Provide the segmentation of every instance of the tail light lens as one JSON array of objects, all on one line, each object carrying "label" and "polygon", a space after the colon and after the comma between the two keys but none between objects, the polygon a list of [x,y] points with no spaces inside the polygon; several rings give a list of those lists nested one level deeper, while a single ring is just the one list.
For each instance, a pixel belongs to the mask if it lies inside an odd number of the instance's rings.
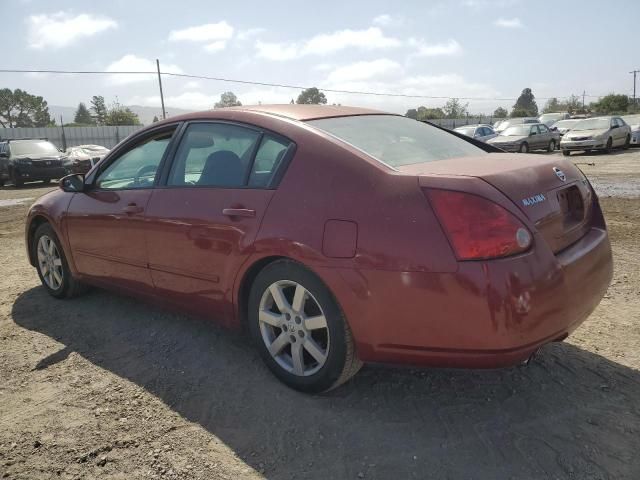
[{"label": "tail light lens", "polygon": [[503,257],[520,253],[528,250],[532,242],[531,232],[515,216],[499,205],[479,196],[462,192],[433,189],[428,189],[426,193],[444,230],[452,245],[459,260],[473,260]]}]

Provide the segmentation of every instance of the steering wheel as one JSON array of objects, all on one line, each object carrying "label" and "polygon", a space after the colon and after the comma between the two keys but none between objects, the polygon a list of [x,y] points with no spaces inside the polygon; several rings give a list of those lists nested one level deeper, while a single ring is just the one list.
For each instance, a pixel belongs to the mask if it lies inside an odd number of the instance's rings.
[{"label": "steering wheel", "polygon": [[138,170],[134,178],[134,184],[138,185],[139,183],[140,185],[140,177],[144,176],[148,176],[148,174],[153,173],[157,170],[157,166],[155,165],[145,165]]}]

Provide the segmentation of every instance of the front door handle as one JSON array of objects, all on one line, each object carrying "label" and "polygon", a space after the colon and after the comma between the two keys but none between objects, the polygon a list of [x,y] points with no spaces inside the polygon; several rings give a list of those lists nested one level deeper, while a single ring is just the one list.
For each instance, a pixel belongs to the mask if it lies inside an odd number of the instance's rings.
[{"label": "front door handle", "polygon": [[231,217],[251,217],[249,218],[255,217],[256,211],[252,209],[238,208],[226,208],[222,210],[223,215]]},{"label": "front door handle", "polygon": [[135,203],[131,203],[122,209],[123,212],[127,214],[135,214],[142,213],[144,209],[136,204]]}]

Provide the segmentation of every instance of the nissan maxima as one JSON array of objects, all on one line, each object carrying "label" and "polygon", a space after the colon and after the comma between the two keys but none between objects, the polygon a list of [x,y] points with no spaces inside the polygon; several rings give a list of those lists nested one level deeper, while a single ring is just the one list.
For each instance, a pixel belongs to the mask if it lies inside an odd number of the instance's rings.
[{"label": "nissan maxima", "polygon": [[142,129],[119,144],[86,175],[74,174],[61,179],[60,188],[43,196],[31,207],[26,223],[26,251],[45,288],[54,298],[71,298],[91,285],[108,288],[200,315],[232,328],[245,328],[269,369],[288,386],[307,392],[323,392],[346,382],[366,361],[439,367],[490,368],[520,364],[549,342],[562,341],[590,315],[605,293],[613,271],[607,228],[595,192],[580,170],[567,159],[500,153],[493,147],[402,116],[358,108],[309,105],[262,105],[215,110],[171,118]]}]

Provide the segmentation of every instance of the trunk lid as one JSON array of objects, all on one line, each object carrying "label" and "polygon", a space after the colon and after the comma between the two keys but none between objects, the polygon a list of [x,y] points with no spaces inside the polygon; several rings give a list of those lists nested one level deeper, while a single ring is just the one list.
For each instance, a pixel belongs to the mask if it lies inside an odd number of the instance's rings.
[{"label": "trunk lid", "polygon": [[533,222],[537,230],[544,238],[554,253],[559,252],[582,237],[590,229],[591,209],[593,201],[591,190],[585,177],[575,165],[570,161],[552,156],[544,157],[533,155],[492,153],[487,155],[461,158],[403,166],[398,169],[403,173],[421,176],[446,175],[477,177],[485,181],[503,193]]}]

